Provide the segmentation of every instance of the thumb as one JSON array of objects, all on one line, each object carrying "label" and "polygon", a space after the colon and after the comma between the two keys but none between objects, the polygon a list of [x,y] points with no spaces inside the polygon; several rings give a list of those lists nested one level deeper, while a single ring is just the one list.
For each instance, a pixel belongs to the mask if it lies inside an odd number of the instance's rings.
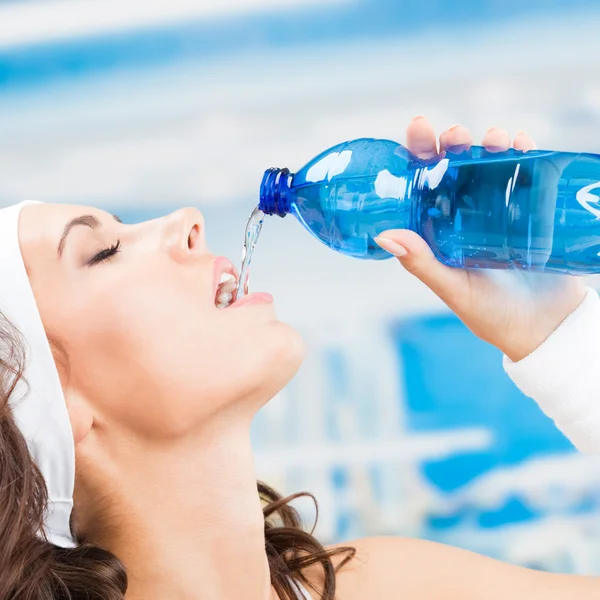
[{"label": "thumb", "polygon": [[443,264],[437,259],[424,239],[414,232],[407,230],[388,230],[376,237],[375,242],[382,248],[398,258],[403,267],[421,281],[443,300],[448,302],[459,294],[464,283],[461,270],[452,268]]}]

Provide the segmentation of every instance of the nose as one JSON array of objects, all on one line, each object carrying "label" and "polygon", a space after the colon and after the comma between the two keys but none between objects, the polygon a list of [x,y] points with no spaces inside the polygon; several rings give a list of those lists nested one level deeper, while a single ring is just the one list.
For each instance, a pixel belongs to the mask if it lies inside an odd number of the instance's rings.
[{"label": "nose", "polygon": [[167,221],[165,229],[167,245],[170,253],[177,261],[183,261],[195,255],[201,255],[207,253],[204,225],[204,219],[202,213],[198,210],[194,208],[185,208],[177,211],[166,217]]}]

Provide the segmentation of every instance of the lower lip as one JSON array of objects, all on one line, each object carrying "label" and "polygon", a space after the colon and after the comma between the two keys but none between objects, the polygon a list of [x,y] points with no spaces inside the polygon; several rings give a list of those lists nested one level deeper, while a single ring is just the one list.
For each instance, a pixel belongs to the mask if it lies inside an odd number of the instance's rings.
[{"label": "lower lip", "polygon": [[269,304],[273,303],[273,298],[271,294],[263,292],[258,293],[252,293],[244,296],[240,299],[233,303],[229,308],[233,308],[258,304]]}]

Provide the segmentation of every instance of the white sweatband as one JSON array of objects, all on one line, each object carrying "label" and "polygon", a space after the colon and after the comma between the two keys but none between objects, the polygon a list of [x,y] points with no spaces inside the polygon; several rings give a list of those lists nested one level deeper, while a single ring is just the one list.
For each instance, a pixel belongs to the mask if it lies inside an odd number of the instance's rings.
[{"label": "white sweatband", "polygon": [[70,517],[72,513],[75,467],[73,434],[58,373],[21,254],[18,235],[19,215],[23,206],[31,203],[26,202],[0,210],[0,311],[19,331],[24,342],[27,361],[23,380],[19,381],[9,400],[16,422],[28,445],[31,455],[43,475],[48,492],[49,502],[44,528],[47,539],[57,546],[68,548],[76,545],[70,530]]},{"label": "white sweatband", "polygon": [[515,363],[505,356],[503,362],[505,370],[522,392],[536,401],[544,413],[551,418],[568,439],[581,451],[591,453],[600,453],[600,298],[595,290],[588,288],[587,295],[582,303],[550,336],[547,340],[530,355]]}]

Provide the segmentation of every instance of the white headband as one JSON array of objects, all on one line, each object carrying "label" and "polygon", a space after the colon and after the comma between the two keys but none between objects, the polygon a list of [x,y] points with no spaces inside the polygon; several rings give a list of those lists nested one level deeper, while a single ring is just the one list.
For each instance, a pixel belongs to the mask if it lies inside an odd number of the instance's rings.
[{"label": "white headband", "polygon": [[20,250],[18,231],[19,216],[22,209],[29,201],[0,210],[0,311],[19,330],[25,344],[27,363],[24,374],[26,383],[20,381],[9,401],[18,426],[26,440],[30,451],[44,478],[48,490],[49,500],[48,512],[45,519],[45,532],[49,541],[58,546],[66,548],[76,546],[70,530],[70,516],[72,512],[75,466],[73,434],[57,369],[36,303]]}]

